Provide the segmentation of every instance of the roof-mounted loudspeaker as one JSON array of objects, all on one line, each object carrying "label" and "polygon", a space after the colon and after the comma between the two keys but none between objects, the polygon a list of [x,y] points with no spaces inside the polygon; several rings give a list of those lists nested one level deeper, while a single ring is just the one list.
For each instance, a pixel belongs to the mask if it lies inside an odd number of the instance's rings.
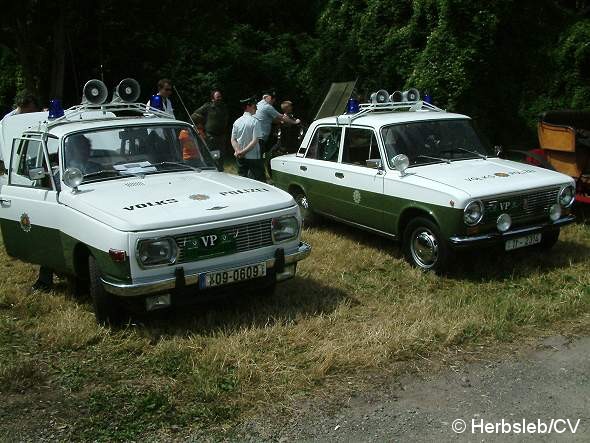
[{"label": "roof-mounted loudspeaker", "polygon": [[403,93],[404,101],[412,102],[419,101],[420,99],[420,95],[419,91],[415,88],[410,88],[410,89],[406,91]]},{"label": "roof-mounted loudspeaker", "polygon": [[108,90],[106,86],[102,81],[95,79],[88,81],[84,86],[83,91],[82,104],[100,105],[106,101],[108,94]]},{"label": "roof-mounted loudspeaker", "polygon": [[129,103],[136,102],[140,95],[140,86],[138,82],[134,79],[130,78],[124,78],[118,85],[115,89],[112,102],[124,102]]},{"label": "roof-mounted loudspeaker", "polygon": [[389,102],[389,94],[387,91],[382,89],[372,94],[371,93],[370,100],[371,98],[371,103],[376,104],[386,103]]},{"label": "roof-mounted loudspeaker", "polygon": [[403,95],[401,91],[396,91],[390,95],[390,101],[393,102],[402,102],[403,100]]}]

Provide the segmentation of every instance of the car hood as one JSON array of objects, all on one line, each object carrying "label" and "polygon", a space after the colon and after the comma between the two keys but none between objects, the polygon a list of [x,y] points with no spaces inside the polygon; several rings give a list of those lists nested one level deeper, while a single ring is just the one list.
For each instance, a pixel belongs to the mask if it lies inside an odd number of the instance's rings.
[{"label": "car hood", "polygon": [[291,196],[287,193],[267,184],[241,177],[213,171],[187,172],[146,175],[142,178],[136,177],[123,178],[80,185],[78,193],[73,193],[67,188],[61,192],[59,198],[60,202],[91,217],[122,231],[139,231],[161,229],[242,217],[286,208],[295,204]]},{"label": "car hood", "polygon": [[477,159],[453,161],[449,164],[441,163],[409,168],[406,173],[457,189],[467,194],[472,198],[476,198],[521,191],[531,189],[574,182],[569,176],[550,170],[522,163],[494,158],[492,159]]}]

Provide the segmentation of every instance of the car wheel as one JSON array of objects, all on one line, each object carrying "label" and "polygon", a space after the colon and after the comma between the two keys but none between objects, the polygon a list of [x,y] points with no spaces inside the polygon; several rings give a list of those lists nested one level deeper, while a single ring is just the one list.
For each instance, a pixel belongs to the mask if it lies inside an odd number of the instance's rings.
[{"label": "car wheel", "polygon": [[546,250],[551,249],[557,242],[559,238],[560,233],[560,229],[556,229],[558,230],[550,231],[546,232],[542,234],[542,240],[541,238],[540,248]]},{"label": "car wheel", "polygon": [[312,211],[307,197],[302,191],[298,191],[293,194],[293,196],[300,209],[303,220],[303,226],[312,226],[317,224],[318,216]]},{"label": "car wheel", "polygon": [[446,269],[449,261],[449,248],[446,242],[443,238],[437,225],[432,221],[425,218],[419,217],[412,220],[405,229],[403,240],[403,250],[407,261],[412,265],[424,271],[430,271],[441,272]]},{"label": "car wheel", "polygon": [[101,273],[94,257],[90,255],[88,260],[89,272],[89,291],[92,299],[96,320],[100,325],[117,325],[122,321],[123,317],[121,308],[116,297],[109,293],[105,290],[100,279]]}]

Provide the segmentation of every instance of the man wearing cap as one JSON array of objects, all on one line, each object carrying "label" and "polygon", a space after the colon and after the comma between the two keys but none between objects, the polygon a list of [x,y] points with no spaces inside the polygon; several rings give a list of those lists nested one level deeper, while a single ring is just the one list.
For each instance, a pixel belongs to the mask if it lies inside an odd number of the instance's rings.
[{"label": "man wearing cap", "polygon": [[231,137],[231,142],[236,159],[239,175],[245,177],[250,176],[259,181],[266,182],[263,159],[259,141],[262,137],[260,122],[254,116],[257,110],[256,102],[254,98],[249,98],[240,101],[244,109],[244,114],[233,123]]},{"label": "man wearing cap", "polygon": [[255,117],[261,122],[261,131],[262,135],[261,140],[261,148],[264,153],[270,149],[270,146],[267,146],[273,122],[278,122],[295,125],[300,123],[300,119],[295,119],[295,120],[284,114],[280,114],[274,107],[276,93],[273,91],[266,91],[257,105],[257,109]]}]

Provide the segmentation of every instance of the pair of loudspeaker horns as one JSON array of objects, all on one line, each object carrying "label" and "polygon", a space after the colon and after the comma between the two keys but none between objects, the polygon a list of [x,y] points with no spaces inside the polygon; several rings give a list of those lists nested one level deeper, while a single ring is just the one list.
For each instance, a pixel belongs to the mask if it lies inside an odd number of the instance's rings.
[{"label": "pair of loudspeaker horns", "polygon": [[415,88],[411,88],[406,91],[396,91],[390,95],[387,91],[382,89],[370,95],[371,103],[377,104],[393,102],[414,102],[420,100],[420,95],[419,91]]},{"label": "pair of loudspeaker horns", "polygon": [[[135,79],[127,78],[121,81],[114,90],[113,97],[111,103],[131,103],[137,101],[140,95],[140,85]],[[104,104],[108,97],[108,90],[106,85],[100,80],[94,79],[89,81],[84,85],[83,92],[82,103],[85,104],[96,105],[100,105]]]}]

